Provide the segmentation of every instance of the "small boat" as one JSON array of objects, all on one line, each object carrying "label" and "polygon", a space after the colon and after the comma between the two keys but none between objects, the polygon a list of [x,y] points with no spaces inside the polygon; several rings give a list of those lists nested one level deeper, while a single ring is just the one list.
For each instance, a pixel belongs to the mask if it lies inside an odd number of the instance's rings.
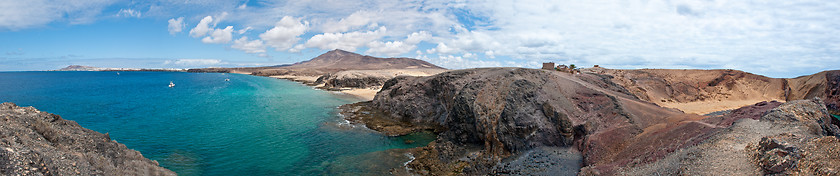
[{"label": "small boat", "polygon": [[170,87],[170,88],[175,86],[175,85],[171,80],[168,86]]},{"label": "small boat", "polygon": [[115,73],[118,75],[120,75],[120,73],[118,72]]},{"label": "small boat", "polygon": [[230,81],[230,79],[225,79],[225,81]]}]

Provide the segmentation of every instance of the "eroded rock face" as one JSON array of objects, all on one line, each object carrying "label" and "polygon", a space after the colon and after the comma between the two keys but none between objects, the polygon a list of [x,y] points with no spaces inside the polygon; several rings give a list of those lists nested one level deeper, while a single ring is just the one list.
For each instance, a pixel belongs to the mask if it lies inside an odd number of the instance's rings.
[{"label": "eroded rock face", "polygon": [[143,157],[140,153],[110,139],[108,135],[96,132],[79,126],[76,122],[62,119],[60,116],[39,111],[31,107],[19,107],[12,103],[2,103],[0,107],[0,175],[11,175],[15,174],[32,175],[175,175],[175,173],[159,166],[157,162]]},{"label": "eroded rock face", "polygon": [[782,124],[791,124],[804,126],[809,128],[813,133],[822,135],[835,136],[840,136],[840,131],[838,128],[837,124],[833,123],[836,119],[830,116],[825,105],[820,98],[814,98],[816,99],[794,101],[786,103],[770,111],[760,119],[764,121],[769,121]]},{"label": "eroded rock face", "polygon": [[[549,75],[541,70],[510,68],[500,68],[496,69],[476,69],[455,71],[429,77],[402,77],[389,80],[373,102],[374,106],[392,113],[397,118],[418,122],[435,122],[449,128],[443,135],[446,139],[459,144],[475,144],[484,146],[496,156],[505,156],[512,152],[524,151],[536,146],[570,146],[574,137],[572,121],[569,117],[569,113],[579,113],[580,109],[573,107],[564,107],[555,101],[563,101],[569,105],[573,101],[585,101],[582,96],[610,98],[606,95],[584,89],[578,90],[567,90],[582,98],[566,97],[562,89],[545,89],[545,87],[557,87],[559,83],[547,81]],[[607,106],[598,108],[608,108],[609,104],[603,104]]]},{"label": "eroded rock face", "polygon": [[350,88],[365,88],[382,86],[386,80],[390,78],[382,77],[378,77],[368,76],[366,77],[347,77],[341,78],[333,77],[325,79],[324,84],[325,82],[325,87],[331,87],[339,88],[343,87]]},{"label": "eroded rock face", "polygon": [[[387,81],[372,103],[372,107],[387,112],[394,121],[422,124],[436,124],[443,128],[436,142],[423,149],[409,165],[420,173],[431,174],[450,174],[454,173],[477,174],[491,173],[493,167],[502,160],[539,147],[577,147],[583,157],[583,165],[621,165],[629,163],[624,159],[615,156],[639,157],[645,155],[632,152],[628,145],[641,145],[644,141],[635,140],[647,127],[664,122],[678,122],[693,116],[640,101],[608,80],[595,75],[576,75],[551,71],[517,68],[484,68],[478,69],[457,70],[426,77],[397,77]],[[693,129],[704,131],[711,128],[703,124],[692,124]],[[660,130],[668,131],[679,128],[668,127]],[[676,147],[690,144],[678,142]],[[679,139],[694,138],[693,134]],[[637,110],[628,110],[627,106],[631,106]],[[661,134],[653,131],[645,134]]]},{"label": "eroded rock face", "polygon": [[[427,77],[396,77],[385,82],[382,89],[367,106],[387,114],[382,127],[390,128],[402,124],[432,124],[440,134],[437,140],[426,147],[416,149],[414,161],[407,165],[418,173],[434,175],[463,174],[474,175],[501,173],[519,173],[531,168],[498,164],[512,164],[511,159],[542,147],[572,148],[579,151],[582,157],[580,174],[608,175],[621,174],[649,175],[657,173],[680,174],[755,174],[759,166],[750,160],[745,149],[748,144],[757,143],[763,137],[787,133],[812,137],[835,134],[836,123],[830,118],[824,105],[820,100],[795,101],[784,104],[775,101],[763,102],[717,115],[701,116],[659,106],[639,99],[636,94],[611,81],[609,75],[585,74],[572,74],[543,70],[516,68],[483,68],[451,71]],[[796,159],[790,158],[767,158],[768,165],[786,166]],[[712,86],[725,86],[728,79],[723,79]]]}]

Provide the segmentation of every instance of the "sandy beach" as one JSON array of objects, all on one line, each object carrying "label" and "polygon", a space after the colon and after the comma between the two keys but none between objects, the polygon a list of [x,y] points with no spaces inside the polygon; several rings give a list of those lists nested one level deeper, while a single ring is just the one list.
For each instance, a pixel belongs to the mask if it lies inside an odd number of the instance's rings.
[{"label": "sandy beach", "polygon": [[321,76],[305,76],[287,75],[278,75],[274,76],[268,76],[274,78],[285,79],[295,81],[307,83],[314,82]]},{"label": "sandy beach", "polygon": [[380,89],[381,88],[372,89],[374,88],[363,88],[359,89],[356,89],[342,90],[338,92],[344,93],[358,97],[366,101],[370,101],[373,100],[376,94]]}]

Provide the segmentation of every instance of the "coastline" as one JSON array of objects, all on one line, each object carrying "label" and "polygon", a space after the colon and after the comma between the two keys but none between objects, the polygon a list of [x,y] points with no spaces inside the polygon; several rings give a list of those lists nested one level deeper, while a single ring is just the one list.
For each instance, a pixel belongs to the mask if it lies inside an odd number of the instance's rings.
[{"label": "coastline", "polygon": [[[321,76],[307,76],[285,75],[276,75],[274,76],[265,76],[271,78],[282,79],[296,82],[318,89],[333,92],[345,94],[361,99],[363,101],[372,101],[376,94],[381,88],[377,87],[378,88],[341,88],[337,90],[332,90],[324,88],[325,84],[321,83],[322,84],[316,84],[316,82]],[[257,76],[256,74],[252,76]]]}]

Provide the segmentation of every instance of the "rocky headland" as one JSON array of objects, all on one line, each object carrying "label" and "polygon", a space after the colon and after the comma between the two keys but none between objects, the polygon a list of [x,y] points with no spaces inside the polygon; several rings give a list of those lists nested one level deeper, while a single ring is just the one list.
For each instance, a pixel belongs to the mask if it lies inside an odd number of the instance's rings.
[{"label": "rocky headland", "polygon": [[358,96],[367,100],[372,100],[375,94],[387,80],[399,76],[428,76],[446,71],[446,69],[421,60],[409,58],[383,58],[373,57],[336,49],[320,55],[309,60],[293,64],[268,67],[219,68],[211,68],[189,69],[188,72],[206,72],[239,73],[285,79],[303,83],[307,85],[327,90],[340,91]]},{"label": "rocky headland", "polygon": [[31,107],[19,107],[12,103],[1,103],[0,108],[0,159],[0,175],[176,175],[175,173],[159,166],[157,162],[145,158],[140,152],[129,149],[124,145],[110,139],[109,135],[96,132],[82,127],[75,122],[63,119],[57,115],[39,111]]},{"label": "rocky headland", "polygon": [[[750,74],[724,73],[724,79],[711,78],[701,90],[687,83],[675,84],[659,77],[626,79],[628,83],[622,83],[616,75],[630,76],[634,74],[603,74],[609,71],[574,74],[554,71],[519,68],[483,68],[450,71],[426,77],[399,76],[387,81],[372,101],[346,105],[341,108],[348,120],[391,135],[399,135],[424,130],[431,130],[439,133],[438,138],[427,146],[410,150],[415,159],[406,165],[415,173],[425,175],[482,175],[486,174],[521,175],[595,175],[716,174],[725,173],[755,175],[772,173],[831,175],[840,169],[834,161],[840,157],[837,126],[840,122],[830,116],[830,112],[836,112],[836,83],[833,71],[791,80],[811,79],[809,84],[789,83],[775,83],[781,81]],[[719,98],[728,92],[761,92],[772,101],[756,101],[745,107],[704,116],[657,104],[663,102],[694,101]],[[664,86],[664,96],[647,90]],[[753,87],[738,85],[746,78]],[[756,94],[743,93],[746,101]],[[654,82],[643,86],[637,86],[644,81]],[[810,85],[802,89],[795,85]],[[786,85],[793,87],[785,93]],[[815,93],[801,93],[806,89]],[[772,91],[779,89],[781,96]]]}]

